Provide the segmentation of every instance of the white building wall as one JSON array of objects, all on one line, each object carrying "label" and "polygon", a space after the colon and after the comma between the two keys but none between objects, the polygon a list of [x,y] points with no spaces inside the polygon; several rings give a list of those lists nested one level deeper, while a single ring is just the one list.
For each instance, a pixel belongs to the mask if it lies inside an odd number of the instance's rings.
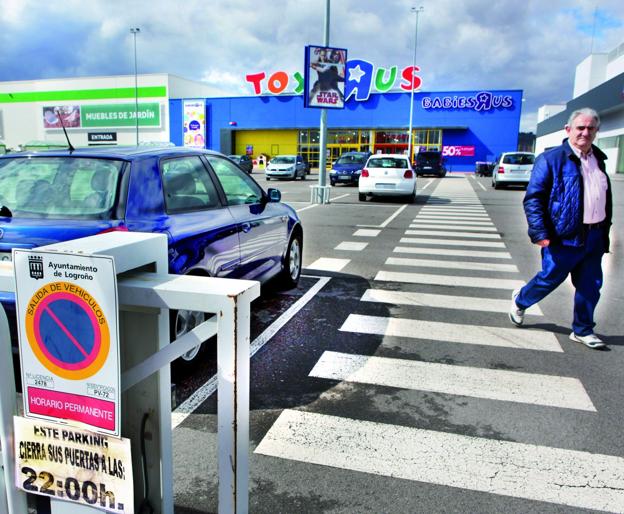
[{"label": "white building wall", "polygon": [[[47,106],[74,105],[133,104],[136,97],[127,95],[121,98],[110,98],[79,100],[74,99],[27,102],[14,102],[0,103],[0,137],[9,149],[35,140],[65,143],[65,137],[61,128],[45,128],[43,121],[43,108]],[[169,142],[169,98],[203,97],[218,96],[220,92],[204,84],[168,74],[141,74],[137,76],[137,84],[139,88],[150,87],[165,87],[165,96],[139,98],[138,103],[160,103],[160,127],[139,127],[139,142]],[[0,82],[0,94],[15,95],[22,93],[34,93],[106,89],[135,88],[135,75],[130,75],[55,79],[31,81]],[[73,146],[89,146],[88,133],[99,132],[114,132],[117,137],[116,145],[134,145],[136,141],[136,125],[126,127],[66,128]]]},{"label": "white building wall", "polygon": [[608,61],[608,53],[591,54],[580,63],[576,68],[574,87],[573,98],[576,98],[596,87],[604,82],[606,78],[606,72]]},{"label": "white building wall", "polygon": [[550,117],[555,115],[565,110],[566,106],[561,104],[551,104],[542,106],[538,109],[538,113],[537,122],[539,123]]}]

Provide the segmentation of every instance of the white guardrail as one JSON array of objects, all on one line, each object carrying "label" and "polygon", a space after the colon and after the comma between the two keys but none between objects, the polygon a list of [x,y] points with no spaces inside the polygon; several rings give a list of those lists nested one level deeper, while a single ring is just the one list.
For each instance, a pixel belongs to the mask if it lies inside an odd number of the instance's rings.
[{"label": "white guardrail", "polygon": [[[167,240],[165,235],[125,232],[113,232],[38,248],[47,251],[113,256],[115,263],[120,311],[120,335],[122,404],[121,427],[122,436],[131,439],[133,468],[135,472],[134,496],[136,506],[144,499],[146,479],[150,485],[148,499],[157,513],[173,514],[173,487],[170,362],[212,336],[217,335],[218,397],[218,435],[219,513],[246,513],[248,509],[249,386],[250,303],[260,295],[260,284],[254,281],[173,275],[167,273]],[[14,487],[15,459],[13,444],[13,417],[18,411],[10,339],[4,309],[0,308],[0,437],[3,471],[0,475],[0,512],[19,514],[26,512],[25,494]],[[174,342],[169,341],[169,309],[201,311],[212,315],[203,323]],[[150,416],[151,445],[148,465],[143,468],[148,475],[142,479],[140,441],[142,417],[147,412]],[[51,503],[52,514],[97,512],[94,508],[53,499]],[[1,262],[0,267],[0,291],[15,291],[15,282],[12,262]]]}]

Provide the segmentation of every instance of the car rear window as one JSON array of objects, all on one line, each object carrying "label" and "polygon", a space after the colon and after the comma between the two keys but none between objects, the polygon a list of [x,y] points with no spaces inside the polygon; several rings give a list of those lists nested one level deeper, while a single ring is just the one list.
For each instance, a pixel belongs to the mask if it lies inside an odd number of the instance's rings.
[{"label": "car rear window", "polygon": [[419,164],[430,164],[437,163],[441,161],[441,153],[437,152],[419,152],[416,157],[416,162]]},{"label": "car rear window", "polygon": [[409,166],[406,158],[402,158],[380,157],[378,158],[371,158],[368,163],[368,167],[373,168],[408,168]]},{"label": "car rear window", "polygon": [[0,160],[0,203],[9,209],[14,217],[63,219],[68,218],[89,219],[106,217],[114,207],[123,161],[93,158],[69,157],[18,157]]},{"label": "car rear window", "polygon": [[508,154],[503,157],[503,164],[522,165],[533,165],[535,158],[535,156],[531,154]]}]

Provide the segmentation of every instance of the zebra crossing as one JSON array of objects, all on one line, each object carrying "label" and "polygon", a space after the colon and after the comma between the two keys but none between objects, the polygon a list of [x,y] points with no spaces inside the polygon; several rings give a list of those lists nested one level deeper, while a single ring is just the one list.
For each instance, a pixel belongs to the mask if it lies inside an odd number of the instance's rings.
[{"label": "zebra crossing", "polygon": [[[481,311],[506,319],[511,291],[524,283],[520,278],[472,277],[470,271],[490,271],[520,277],[502,239],[467,180],[441,180],[433,197],[422,207],[360,299],[361,311],[349,313],[337,332],[359,337],[378,336],[381,341],[375,355],[324,351],[310,372],[308,377],[361,385],[389,387],[415,394],[434,393],[535,407],[565,409],[594,414],[598,411],[580,380],[571,377],[450,363],[432,362],[386,355],[399,344],[414,351],[429,345],[444,344],[455,349],[474,347],[542,352],[546,355],[561,355],[563,350],[554,334],[537,329],[527,330],[483,324],[465,324],[431,319],[428,313],[439,309]],[[284,409],[256,448],[256,454],[365,473],[492,494],[611,512],[624,512],[624,459],[614,456],[391,424],[293,408]],[[366,306],[388,306],[387,316],[364,314]],[[372,245],[377,234],[355,231]],[[539,319],[544,313],[535,305],[526,314]],[[357,249],[357,245],[339,245],[336,250]],[[427,292],[409,291],[412,287],[425,288]],[[349,259],[342,259],[344,269],[348,269]],[[501,299],[498,292],[507,291],[506,299]],[[400,283],[406,290],[395,290]],[[443,253],[446,259],[435,258]]]}]

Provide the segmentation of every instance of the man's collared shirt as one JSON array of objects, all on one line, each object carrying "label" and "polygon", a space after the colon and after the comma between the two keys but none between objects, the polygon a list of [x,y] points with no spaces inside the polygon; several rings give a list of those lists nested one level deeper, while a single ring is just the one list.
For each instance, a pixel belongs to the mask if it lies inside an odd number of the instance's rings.
[{"label": "man's collared shirt", "polygon": [[583,179],[584,193],[584,207],[583,224],[591,224],[601,222],[606,218],[606,200],[608,184],[607,179],[599,167],[596,159],[591,149],[586,155],[572,145],[570,145],[581,162],[581,171]]}]

